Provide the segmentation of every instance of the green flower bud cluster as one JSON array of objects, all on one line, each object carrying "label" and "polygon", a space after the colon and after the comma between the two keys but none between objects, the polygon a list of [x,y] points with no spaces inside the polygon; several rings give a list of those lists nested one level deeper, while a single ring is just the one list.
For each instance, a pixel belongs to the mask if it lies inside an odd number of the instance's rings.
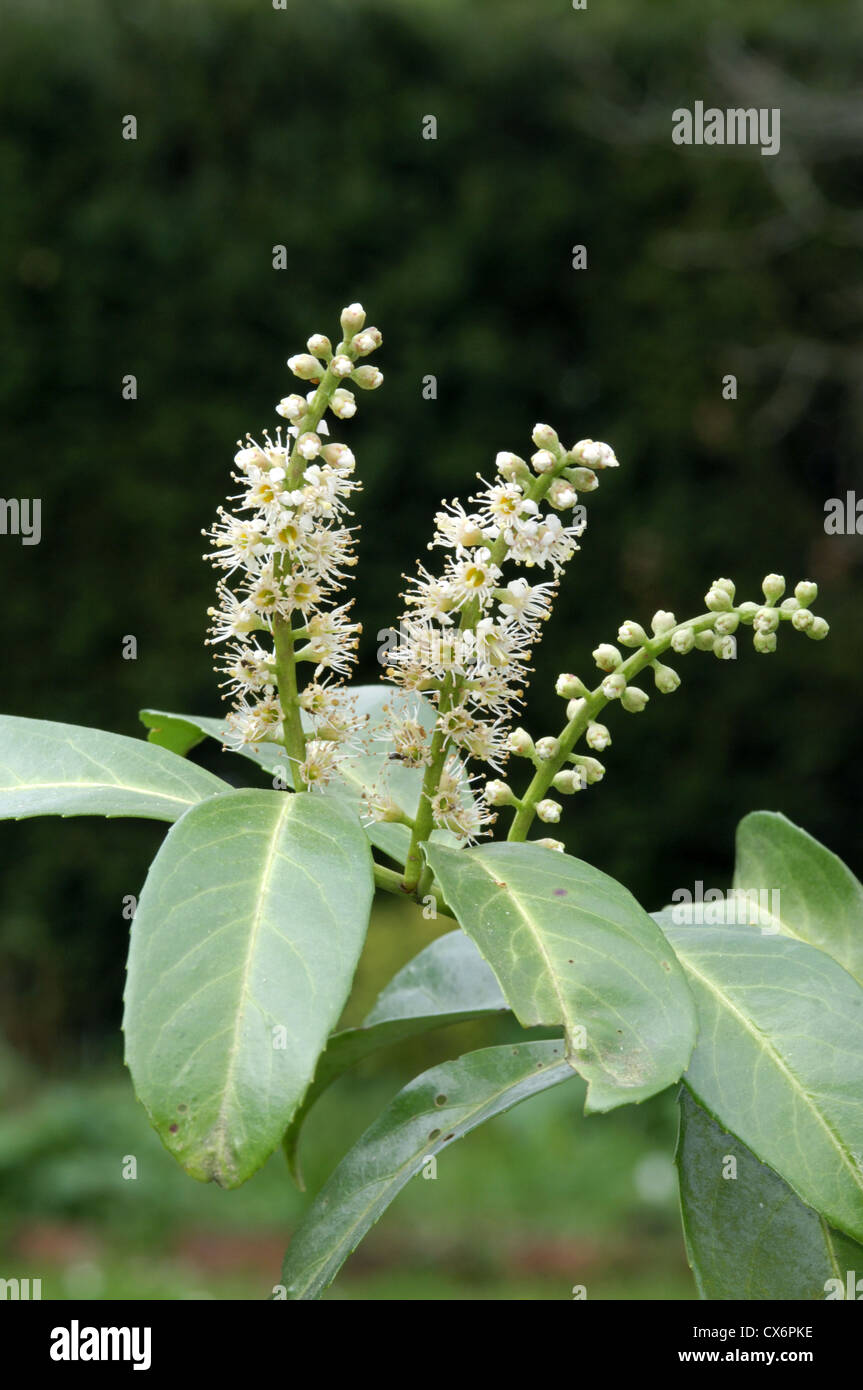
[{"label": "green flower bud cluster", "polygon": [[[683,656],[694,649],[711,652],[722,661],[737,657],[736,636],[741,624],[752,627],[756,652],[774,651],[778,629],[784,620],[814,640],[821,640],[829,631],[827,622],[810,611],[818,590],[812,581],[798,582],[793,597],[783,598],[786,583],[780,575],[768,574],[762,582],[763,602],[736,602],[735,584],[725,577],[714,580],[705,596],[706,613],[679,623],[671,611],[657,610],[650,621],[650,634],[635,620],[625,619],[617,633],[618,645],[601,641],[591,653],[602,679],[593,691],[580,677],[566,672],[557,677],[555,692],[566,701],[566,727],[558,737],[543,737],[535,743],[524,729],[518,729],[509,737],[508,750],[533,762],[535,776],[521,800],[506,788],[509,799],[497,802],[518,809],[510,837],[523,838],[533,816],[548,824],[559,821],[562,807],[548,792],[571,795],[600,780],[605,770],[595,757],[576,754],[573,749],[582,737],[591,753],[603,752],[612,743],[610,731],[597,717],[604,705],[616,700],[629,714],[642,712],[651,697],[633,680],[649,668],[659,694],[673,693],[681,684],[679,672],[659,659],[668,652]],[[626,657],[620,648],[631,649]],[[558,842],[545,842],[556,848]]]}]

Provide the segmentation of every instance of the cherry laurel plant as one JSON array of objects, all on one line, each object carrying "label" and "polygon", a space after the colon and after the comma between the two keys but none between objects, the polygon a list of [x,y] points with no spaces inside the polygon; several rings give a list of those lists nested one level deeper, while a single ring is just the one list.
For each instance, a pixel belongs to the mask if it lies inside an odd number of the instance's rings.
[{"label": "cherry laurel plant", "polygon": [[[646,627],[629,618],[592,652],[596,677],[559,674],[560,728],[535,738],[524,711],[530,658],[586,524],[585,498],[618,463],[610,446],[586,438],[567,449],[550,425],[535,425],[529,459],[503,452],[470,498],[441,505],[425,559],[407,583],[401,620],[381,648],[382,683],[350,686],[361,629],[346,591],[357,561],[351,505],[359,486],[351,447],[332,438],[384,378],[371,360],[382,338],[356,303],[342,311],[337,346],[318,333],[288,364],[307,390],[282,399],[276,431],[240,441],[234,458],[236,491],[207,534],[218,579],[209,637],[232,708],[225,718],[142,711],[148,742],[78,727],[10,717],[2,719],[2,815],[138,815],[172,822],[133,913],[125,1001],[126,1058],[138,1096],[166,1147],[191,1176],[235,1188],[281,1147],[300,1187],[298,1142],[305,1115],[333,1079],[379,1048],[458,1021],[509,1019],[509,1038],[428,1070],[405,1087],[339,1163],[294,1232],[274,1298],[314,1299],[412,1176],[434,1176],[441,1152],[476,1126],[558,1083],[577,1087],[587,1116],[679,1088],[678,1166],[683,1233],[699,1293],[706,1298],[845,1298],[863,1267],[863,887],[841,861],[778,813],[754,812],[739,824],[734,885],[650,915],[619,882],[576,858],[552,835],[566,797],[589,793],[602,779],[615,711],[634,715],[681,685],[673,661],[694,650],[727,661],[748,630],[756,653],[772,653],[783,626],[816,641],[828,635],[813,582],[766,575],[760,598],[739,601],[731,579],[714,579],[696,617],[656,611]],[[417,902],[426,916],[451,923],[385,987],[361,1027],[338,1028],[364,942],[375,889]],[[208,736],[251,761],[268,785],[236,787],[187,758]]]}]

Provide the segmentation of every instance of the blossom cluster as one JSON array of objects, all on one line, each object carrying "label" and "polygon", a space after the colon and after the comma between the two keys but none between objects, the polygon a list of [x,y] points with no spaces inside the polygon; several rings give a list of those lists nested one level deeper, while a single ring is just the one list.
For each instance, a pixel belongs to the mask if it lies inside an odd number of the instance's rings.
[{"label": "blossom cluster", "polygon": [[[323,786],[332,774],[340,751],[363,724],[341,684],[355,662],[360,625],[350,619],[351,602],[340,599],[355,559],[355,529],[349,526],[351,496],[357,489],[354,454],[346,445],[330,440],[326,412],[342,421],[356,413],[356,398],[348,384],[374,390],[383,379],[377,368],[357,362],[379,347],[382,337],[376,328],[366,328],[363,307],[353,303],[341,315],[342,340],[334,350],[328,338],[318,333],[308,340],[308,351],[288,359],[293,374],[317,389],[284,397],[275,409],[287,423],[257,440],[249,436],[238,442],[233,477],[240,489],[207,532],[212,548],[207,557],[220,573],[208,642],[223,647],[217,666],[235,706],[226,719],[226,746],[256,748],[264,741],[283,743],[296,764],[300,782],[307,787]],[[295,671],[299,662],[313,664],[313,679],[300,690]],[[298,733],[292,753],[288,725]]]},{"label": "blossom cluster", "polygon": [[[390,650],[387,677],[406,691],[422,691],[435,707],[435,724],[429,735],[411,719],[409,731],[401,714],[392,714],[388,733],[399,758],[410,766],[436,770],[427,791],[433,825],[470,840],[478,836],[492,818],[487,803],[470,795],[470,779],[463,773],[464,760],[476,760],[500,771],[511,751],[510,728],[513,715],[522,702],[532,648],[550,612],[561,572],[576,550],[586,523],[579,496],[598,487],[597,471],[618,464],[610,446],[584,439],[567,451],[550,425],[538,424],[531,435],[536,449],[529,462],[511,453],[498,453],[495,476],[464,504],[457,500],[442,504],[429,550],[445,552],[434,573],[421,564],[408,584],[397,644]],[[503,570],[507,561],[540,574],[536,583],[522,575],[508,580]],[[385,819],[392,812],[385,793],[370,804],[371,814]]]}]

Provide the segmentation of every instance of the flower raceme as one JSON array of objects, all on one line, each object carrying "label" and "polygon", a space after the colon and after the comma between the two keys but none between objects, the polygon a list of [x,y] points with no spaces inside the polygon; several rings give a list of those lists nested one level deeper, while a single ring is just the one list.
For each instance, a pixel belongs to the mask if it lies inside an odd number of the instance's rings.
[{"label": "flower raceme", "polygon": [[[535,819],[552,824],[560,819],[562,805],[547,793],[573,794],[602,779],[605,769],[597,759],[574,751],[582,738],[591,752],[601,752],[611,744],[610,730],[596,718],[605,705],[617,700],[626,712],[641,713],[651,697],[632,680],[650,667],[657,692],[670,694],[681,685],[678,673],[658,659],[668,651],[681,656],[694,649],[710,652],[721,661],[736,658],[736,636],[739,626],[752,626],[754,649],[765,655],[776,650],[778,629],[784,620],[813,640],[822,640],[829,632],[827,621],[810,611],[818,592],[814,581],[799,581],[793,595],[783,599],[785,579],[770,573],[762,581],[763,602],[735,603],[736,585],[727,578],[716,578],[705,596],[706,614],[678,623],[673,613],[659,609],[653,616],[649,635],[639,623],[627,619],[618,629],[617,640],[621,647],[636,649],[627,659],[615,644],[601,643],[591,654],[603,678],[592,692],[578,676],[561,673],[556,684],[557,693],[566,700],[566,726],[559,736],[533,741],[526,731],[518,729],[509,742],[514,753],[533,762],[534,776],[523,797],[518,797],[506,782],[487,783],[484,797],[494,805],[512,807],[516,813],[507,838],[523,840]],[[546,839],[542,843],[563,851],[563,843]]]},{"label": "flower raceme", "polygon": [[[264,740],[283,744],[293,765],[296,784],[310,788],[324,786],[363,723],[343,682],[354,664],[361,625],[350,620],[351,603],[340,600],[356,558],[349,500],[360,485],[355,479],[355,456],[345,444],[330,441],[327,413],[341,421],[353,417],[357,407],[350,383],[370,391],[384,380],[377,368],[361,362],[383,341],[377,328],[366,328],[363,307],[354,303],[341,312],[342,339],[334,350],[328,338],[318,333],[308,340],[308,351],[290,358],[288,364],[296,376],[316,389],[282,398],[275,410],[287,423],[258,441],[249,436],[238,443],[233,476],[240,489],[207,533],[212,547],[207,557],[220,572],[217,606],[208,610],[212,621],[209,642],[223,647],[217,666],[235,706],[226,719],[226,746],[255,748]],[[297,672],[300,662],[313,665],[312,680],[300,689]]]},{"label": "flower raceme", "polygon": [[[428,550],[444,552],[443,563],[433,573],[421,564],[408,582],[398,641],[390,650],[386,677],[407,692],[421,691],[435,708],[434,728],[419,741],[411,718],[411,766],[425,768],[422,798],[415,820],[406,883],[409,888],[420,871],[418,846],[436,827],[470,840],[482,833],[493,818],[489,801],[472,797],[463,762],[474,760],[500,771],[511,751],[510,724],[523,699],[531,652],[550,613],[562,569],[576,551],[587,520],[578,496],[598,487],[598,471],[618,464],[610,446],[586,438],[567,451],[550,425],[537,424],[532,435],[535,451],[528,462],[513,453],[498,453],[494,479],[468,499],[467,509],[458,499],[444,504],[435,517],[436,528]],[[391,712],[388,735],[397,751],[405,739],[402,715]],[[391,801],[384,795],[370,802],[370,814],[393,820]],[[509,579],[503,571],[508,561],[537,575],[536,583],[522,575]]]}]

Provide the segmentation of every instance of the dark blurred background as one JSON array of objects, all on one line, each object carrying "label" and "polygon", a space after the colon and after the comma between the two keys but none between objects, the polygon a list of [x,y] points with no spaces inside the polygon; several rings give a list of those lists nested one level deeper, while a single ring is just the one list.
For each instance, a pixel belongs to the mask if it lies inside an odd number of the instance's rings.
[{"label": "dark blurred background", "polygon": [[[362,678],[376,680],[375,635],[399,614],[400,575],[425,551],[435,504],[490,476],[498,449],[529,453],[532,423],[547,419],[568,443],[587,435],[612,442],[623,465],[588,500],[589,526],[538,654],[530,728],[537,736],[560,728],[555,674],[591,670],[590,650],[629,616],[645,623],[657,607],[695,614],[713,577],[730,576],[752,598],[766,570],[817,580],[832,636],[818,645],[784,628],[776,656],[757,656],[745,635],[733,664],[696,653],[678,662],[684,686],[634,719],[614,710],[605,783],[577,800],[566,828],[572,850],[623,880],[650,909],[693,880],[729,884],[736,821],[756,807],[782,810],[859,869],[861,536],[824,535],[824,502],[861,485],[861,209],[860,5],[830,0],[606,0],[575,12],[567,0],[295,0],[275,11],[269,1],[5,0],[0,58],[0,348],[6,496],[42,497],[42,544],[2,537],[0,559],[6,651],[2,710],[136,734],[141,706],[216,714],[220,704],[203,635],[213,586],[200,535],[227,491],[235,439],[277,423],[272,405],[296,385],[284,364],[313,331],[335,334],[341,304],[359,298],[383,333],[385,385],[338,434],[355,448],[365,488],[356,511],[363,527],[358,599],[365,630]],[[83,1066],[117,1067],[126,934],[122,896],[138,892],[164,826],[73,819],[2,826],[0,1001],[8,1076],[66,1086]],[[781,108],[781,153],[673,145],[670,112],[694,104]],[[354,1009],[428,937],[421,922],[384,913],[373,931]],[[571,269],[573,245],[587,246],[588,269]],[[738,400],[722,400],[722,377],[737,376]],[[138,400],[121,399],[125,374],[137,376]],[[138,638],[137,661],[121,658],[126,634]],[[125,115],[137,117],[137,141],[121,138]],[[273,270],[273,246],[287,247],[287,270]],[[424,116],[437,117],[437,140],[422,139]],[[422,398],[427,375],[437,377],[437,400]],[[231,777],[254,780],[254,770],[235,762]]]}]

